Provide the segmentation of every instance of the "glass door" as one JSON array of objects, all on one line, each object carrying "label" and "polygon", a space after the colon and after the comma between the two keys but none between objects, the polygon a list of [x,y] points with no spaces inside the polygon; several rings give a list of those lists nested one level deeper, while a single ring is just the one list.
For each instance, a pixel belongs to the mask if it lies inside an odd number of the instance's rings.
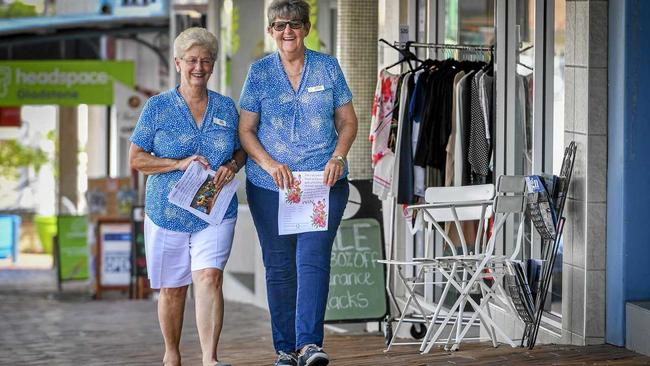
[{"label": "glass door", "polygon": [[[564,102],[564,60],[565,0],[497,0],[497,119],[496,174],[522,175],[541,174],[552,174],[559,171],[564,149]],[[561,327],[562,275],[562,249],[561,247],[553,269],[553,278],[550,292],[545,305],[546,321],[557,327]],[[542,260],[542,249],[541,240],[527,219],[523,225],[524,239],[520,260]],[[509,224],[503,239],[502,254],[513,253],[520,221],[514,219]]]}]

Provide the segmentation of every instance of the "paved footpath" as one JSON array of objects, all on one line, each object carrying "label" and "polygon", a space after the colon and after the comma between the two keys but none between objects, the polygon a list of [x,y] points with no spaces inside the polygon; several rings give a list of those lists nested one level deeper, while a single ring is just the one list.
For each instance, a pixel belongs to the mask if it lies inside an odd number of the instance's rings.
[{"label": "paved footpath", "polygon": [[[154,365],[161,364],[163,349],[162,337],[158,325],[156,311],[156,302],[149,300],[133,300],[119,299],[95,301],[78,289],[64,289],[63,295],[56,293],[51,271],[34,271],[0,270],[0,365],[48,365],[57,366],[86,365]],[[226,303],[222,346],[231,353],[236,350],[262,345],[268,357],[273,357],[270,338],[269,321],[265,311],[249,305],[234,303]],[[181,348],[184,365],[200,365],[200,349],[195,320],[192,300],[187,302]],[[232,358],[224,351],[222,359]]]},{"label": "paved footpath", "polygon": [[[68,283],[63,294],[57,294],[52,271],[15,270],[0,269],[0,366],[46,365],[50,366],[147,365],[160,365],[163,352],[162,339],[156,318],[156,302],[149,300],[126,300],[118,294],[111,300],[93,301],[82,288]],[[337,335],[327,334],[324,344],[332,356],[332,366],[446,365],[650,365],[650,359],[621,348],[604,345],[586,347],[566,346],[539,346],[532,350],[502,346],[495,348],[486,343],[464,344],[460,352],[450,353],[437,349],[426,355],[419,355],[416,347],[399,347],[387,354],[383,353],[383,338],[379,335]],[[237,366],[272,365],[274,358],[267,313],[253,306],[235,303],[226,303],[226,317],[220,345],[220,358]],[[181,349],[184,366],[200,365],[200,349],[195,324],[192,300],[188,300]]]}]

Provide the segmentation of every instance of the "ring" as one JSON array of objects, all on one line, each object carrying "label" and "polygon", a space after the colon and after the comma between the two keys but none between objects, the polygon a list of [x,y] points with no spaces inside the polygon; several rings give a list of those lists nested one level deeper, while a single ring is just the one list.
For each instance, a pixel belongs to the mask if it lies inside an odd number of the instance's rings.
[{"label": "ring", "polygon": [[232,180],[233,176],[229,176],[225,179],[228,181]]}]

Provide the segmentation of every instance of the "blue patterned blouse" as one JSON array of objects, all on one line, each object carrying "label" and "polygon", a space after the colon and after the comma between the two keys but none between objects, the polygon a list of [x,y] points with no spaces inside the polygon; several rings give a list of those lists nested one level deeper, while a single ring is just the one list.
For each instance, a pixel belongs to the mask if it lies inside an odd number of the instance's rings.
[{"label": "blue patterned blouse", "polygon": [[[231,159],[235,150],[240,148],[238,133],[238,115],[233,99],[208,90],[208,104],[200,129],[195,125],[190,109],[176,87],[149,99],[144,107],[138,122],[130,139],[136,145],[160,158],[182,159],[197,154],[206,157],[211,168],[216,171],[220,166]],[[168,202],[167,196],[176,182],[181,178],[183,172],[179,170],[148,176],[146,189],[145,212],[155,224],[165,229],[182,232],[196,232],[205,229],[209,224],[187,211]],[[234,218],[237,214],[237,197],[234,196],[223,219]]]},{"label": "blue patterned blouse", "polygon": [[[274,160],[288,165],[292,171],[310,171],[323,170],[334,151],[338,137],[334,121],[335,110],[351,101],[352,95],[338,62],[334,57],[307,49],[300,84],[297,92],[293,89],[281,63],[279,53],[276,52],[257,61],[251,66],[240,96],[240,108],[258,114],[260,118],[258,126],[257,136],[261,144]],[[270,175],[251,159],[247,160],[246,167],[247,179],[256,186],[271,190],[278,190]],[[348,172],[346,167],[343,177],[346,177]]]}]

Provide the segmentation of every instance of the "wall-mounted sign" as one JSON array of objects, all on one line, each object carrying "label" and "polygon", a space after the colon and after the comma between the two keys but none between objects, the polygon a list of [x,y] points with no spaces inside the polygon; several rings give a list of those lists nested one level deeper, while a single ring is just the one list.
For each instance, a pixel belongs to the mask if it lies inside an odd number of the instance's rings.
[{"label": "wall-mounted sign", "polygon": [[0,62],[0,106],[39,105],[45,104],[56,105],[73,105],[84,104],[107,105],[113,104],[113,84],[117,81],[131,87],[134,85],[134,63],[130,61],[96,61],[92,60],[72,61],[60,60],[62,61],[12,61]]},{"label": "wall-mounted sign", "polygon": [[0,127],[21,127],[21,111],[20,107],[0,107]]},{"label": "wall-mounted sign", "polygon": [[88,179],[88,189],[86,193],[86,199],[88,203],[88,213],[91,221],[95,221],[99,219],[108,219],[129,218],[132,207],[136,199],[136,193],[131,187],[131,178],[127,177],[121,178],[102,178]]}]

